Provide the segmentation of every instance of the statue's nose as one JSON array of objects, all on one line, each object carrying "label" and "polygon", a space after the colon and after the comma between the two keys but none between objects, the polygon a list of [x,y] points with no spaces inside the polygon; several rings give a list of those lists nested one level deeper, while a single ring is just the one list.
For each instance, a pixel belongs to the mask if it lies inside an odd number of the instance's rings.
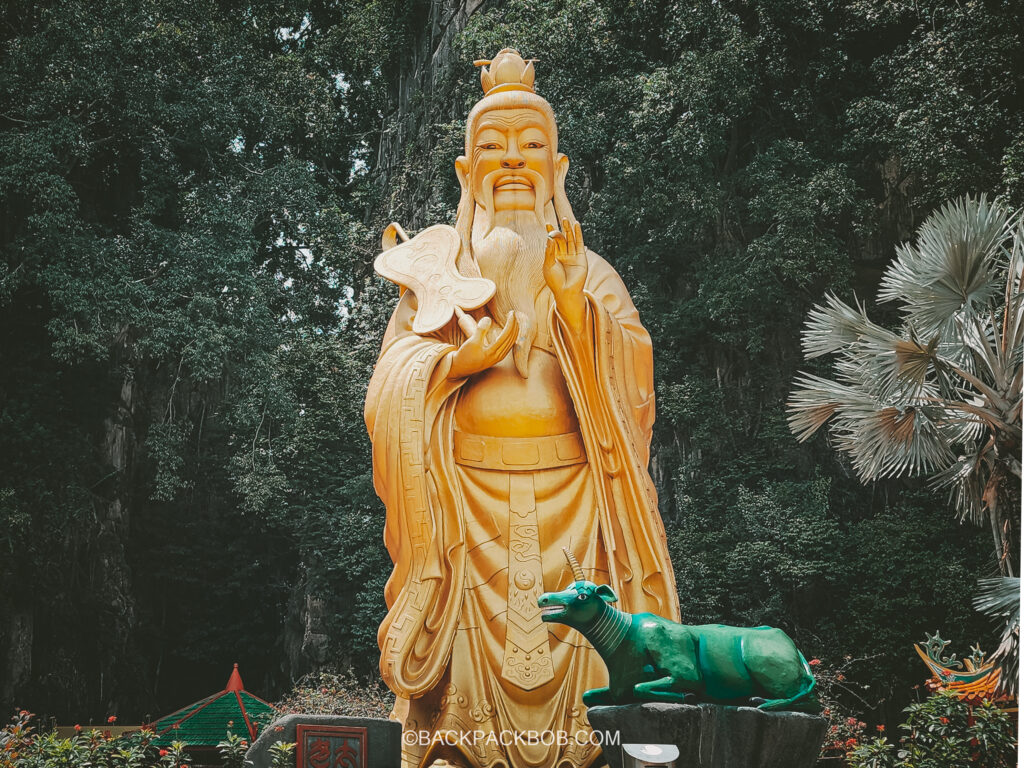
[{"label": "statue's nose", "polygon": [[504,158],[501,163],[503,168],[512,169],[519,169],[525,167],[525,159],[520,156],[517,155],[513,156],[509,156]]},{"label": "statue's nose", "polygon": [[542,595],[538,600],[538,605],[540,606],[544,606],[548,604],[549,600],[549,599],[546,595]]}]

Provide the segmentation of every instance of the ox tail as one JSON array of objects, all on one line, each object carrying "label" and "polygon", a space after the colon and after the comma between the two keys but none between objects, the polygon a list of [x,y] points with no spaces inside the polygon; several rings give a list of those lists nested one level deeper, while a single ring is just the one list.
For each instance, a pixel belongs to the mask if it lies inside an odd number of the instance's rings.
[{"label": "ox tail", "polygon": [[800,690],[792,696],[788,698],[772,699],[765,701],[758,706],[759,709],[771,711],[778,710],[786,710],[818,713],[820,709],[820,704],[815,693],[816,681],[809,665],[802,655],[798,653],[804,672]]}]

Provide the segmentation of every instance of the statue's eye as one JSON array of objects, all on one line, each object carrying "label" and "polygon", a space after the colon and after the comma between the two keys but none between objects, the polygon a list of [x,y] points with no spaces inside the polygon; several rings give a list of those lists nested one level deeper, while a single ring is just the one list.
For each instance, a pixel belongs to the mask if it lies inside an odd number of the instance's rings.
[{"label": "statue's eye", "polygon": [[588,596],[584,593],[579,593],[576,599],[579,600],[586,600]]},{"label": "statue's eye", "polygon": [[544,144],[540,142],[533,141],[526,144],[526,148],[535,149],[543,148]]},{"label": "statue's eye", "polygon": [[500,148],[498,144],[493,142],[484,144],[480,145],[479,144],[479,148],[485,150],[492,150]]}]

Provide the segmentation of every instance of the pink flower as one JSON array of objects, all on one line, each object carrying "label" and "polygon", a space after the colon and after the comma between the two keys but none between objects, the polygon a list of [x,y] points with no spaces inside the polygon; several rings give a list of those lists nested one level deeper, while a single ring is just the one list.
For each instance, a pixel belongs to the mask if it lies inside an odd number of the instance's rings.
[{"label": "pink flower", "polygon": [[821,664],[820,660],[816,658],[813,658],[807,663],[811,666],[817,666]]},{"label": "pink flower", "polygon": [[116,722],[118,716],[112,715],[107,718],[107,722],[108,724],[112,724]]}]

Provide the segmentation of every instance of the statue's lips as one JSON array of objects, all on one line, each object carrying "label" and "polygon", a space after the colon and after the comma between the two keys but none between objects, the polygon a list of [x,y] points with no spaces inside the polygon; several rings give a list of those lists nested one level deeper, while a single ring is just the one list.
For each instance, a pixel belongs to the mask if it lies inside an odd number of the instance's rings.
[{"label": "statue's lips", "polygon": [[508,176],[498,180],[494,186],[495,191],[533,190],[533,185],[528,178],[520,176]]}]

